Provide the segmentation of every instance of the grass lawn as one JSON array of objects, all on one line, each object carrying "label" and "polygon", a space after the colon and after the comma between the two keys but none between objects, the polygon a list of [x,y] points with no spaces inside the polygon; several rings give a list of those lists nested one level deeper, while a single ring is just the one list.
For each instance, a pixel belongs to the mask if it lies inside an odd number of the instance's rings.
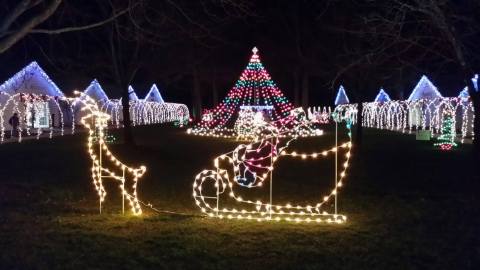
[{"label": "grass lawn", "polygon": [[[434,149],[431,142],[417,142],[414,136],[379,130],[366,130],[363,147],[354,151],[344,188],[339,195],[340,213],[348,215],[348,223],[341,225],[281,223],[210,219],[202,217],[191,196],[193,179],[203,168],[211,168],[213,157],[233,149],[238,143],[231,141],[189,136],[182,130],[164,126],[135,127],[136,149],[126,149],[119,145],[111,145],[111,150],[129,165],[146,165],[148,170],[139,183],[139,198],[161,209],[185,213],[190,215],[159,214],[145,208],[143,217],[120,214],[121,199],[116,185],[108,184],[104,214],[98,215],[98,202],[89,173],[90,161],[86,152],[86,134],[51,139],[45,139],[0,145],[0,269],[89,269],[102,268],[207,269],[480,269],[480,161],[472,162],[467,144],[449,153]],[[317,162],[281,161],[275,171],[274,196],[278,201],[317,202],[332,180],[331,159]],[[320,139],[299,141],[298,148],[332,146],[331,126]]]}]

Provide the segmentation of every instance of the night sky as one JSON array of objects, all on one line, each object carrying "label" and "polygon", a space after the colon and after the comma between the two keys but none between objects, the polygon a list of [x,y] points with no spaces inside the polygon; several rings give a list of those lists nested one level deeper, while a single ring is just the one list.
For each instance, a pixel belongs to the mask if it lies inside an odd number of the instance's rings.
[{"label": "night sky", "polygon": [[[220,100],[234,84],[248,62],[253,47],[257,46],[262,61],[276,83],[290,100],[294,102],[295,71],[300,77],[297,87],[301,87],[301,75],[308,73],[309,105],[332,105],[338,85],[343,84],[350,96],[353,88],[362,94],[359,100],[372,101],[380,87],[384,87],[392,98],[407,97],[423,73],[427,75],[445,96],[456,96],[463,87],[462,77],[454,63],[440,59],[434,55],[424,55],[412,49],[402,55],[402,61],[395,59],[353,68],[333,81],[339,71],[357,57],[348,54],[356,49],[360,55],[372,45],[368,36],[350,34],[338,29],[358,29],[359,23],[373,12],[370,1],[245,1],[248,11],[239,11],[230,6],[226,12],[213,1],[176,1],[179,7],[174,7],[163,1],[147,1],[136,15],[146,31],[155,36],[155,42],[145,42],[136,61],[139,67],[131,82],[139,97],[143,97],[153,83],[157,83],[165,100],[172,102],[181,102],[191,106],[192,102],[191,90],[193,86],[192,67],[196,66],[200,82],[204,107],[212,107],[212,85],[216,84]],[[30,34],[1,56],[0,80],[4,81],[31,61],[36,60],[67,96],[75,89],[82,90],[96,77],[111,98],[119,98],[120,92],[114,78],[109,56],[107,39],[112,27],[108,24],[91,30],[56,35]],[[73,25],[83,25],[106,18],[111,11],[110,7],[95,1],[71,1],[62,5],[55,15],[42,24],[41,28],[53,29]],[[470,56],[474,72],[479,70],[478,54]],[[468,36],[468,44],[480,44],[480,35]],[[127,55],[132,52],[127,41],[121,54]],[[439,51],[449,51],[448,46],[440,43]],[[146,17],[153,18],[155,25],[150,25]],[[416,27],[407,25],[405,31],[412,31]],[[128,19],[122,17],[119,22],[128,24]],[[203,3],[210,8],[206,11],[199,3]],[[364,79],[361,85],[357,82],[358,78]],[[180,9],[189,16],[187,20]]]}]

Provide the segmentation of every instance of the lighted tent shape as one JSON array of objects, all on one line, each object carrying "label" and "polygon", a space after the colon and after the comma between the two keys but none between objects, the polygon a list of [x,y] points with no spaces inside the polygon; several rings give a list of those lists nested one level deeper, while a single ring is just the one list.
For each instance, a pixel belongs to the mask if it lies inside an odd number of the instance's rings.
[{"label": "lighted tent shape", "polygon": [[[0,87],[0,104],[2,108],[3,127],[7,129],[12,128],[7,124],[5,124],[13,113],[16,112],[26,121],[21,121],[25,126],[33,128],[47,128],[51,126],[58,126],[62,119],[67,122],[71,117],[71,111],[67,108],[68,106],[54,98],[57,97],[64,97],[64,94],[37,63],[33,61],[5,82]],[[20,94],[27,94],[54,97],[47,101],[46,97],[44,101],[40,99],[34,102],[23,103]]]},{"label": "lighted tent shape", "polygon": [[[83,93],[88,96],[92,99],[97,102],[97,104],[103,111],[108,112],[112,110],[112,105],[115,105],[110,100],[98,81],[97,79],[94,79],[84,91]],[[83,103],[78,101],[77,101],[72,105],[74,105],[73,109],[74,111],[76,125],[81,123],[81,118],[89,112],[82,110]],[[80,96],[79,99],[82,100],[86,100],[85,96]]]},{"label": "lighted tent shape", "polygon": [[337,93],[335,101],[335,105],[338,106],[336,105],[346,104],[350,103],[345,91],[344,87],[341,84]]},{"label": "lighted tent shape", "polygon": [[290,103],[273,81],[269,74],[261,62],[258,54],[258,50],[255,46],[252,50],[253,53],[247,66],[236,83],[219,105],[209,112],[209,117],[202,116],[202,120],[194,129],[212,129],[233,126],[238,117],[240,110],[246,110],[250,109],[264,114],[267,119],[273,121],[287,117],[293,108],[292,104]]},{"label": "lighted tent shape", "polygon": [[109,100],[108,96],[106,94],[101,86],[97,80],[98,79],[94,79],[86,89],[85,89],[84,93],[94,100],[100,103],[103,103]]},{"label": "lighted tent shape", "polygon": [[160,93],[158,88],[157,88],[156,84],[153,84],[149,91],[143,100],[148,101],[160,103],[164,103],[164,101]]},{"label": "lighted tent shape", "polygon": [[374,101],[375,102],[387,102],[391,101],[391,99],[387,93],[385,92],[383,88],[381,88]]},{"label": "lighted tent shape", "polygon": [[443,97],[440,93],[435,85],[424,75],[423,75],[420,80],[415,87],[407,100],[409,101],[413,101],[423,99],[432,99],[441,98]]}]

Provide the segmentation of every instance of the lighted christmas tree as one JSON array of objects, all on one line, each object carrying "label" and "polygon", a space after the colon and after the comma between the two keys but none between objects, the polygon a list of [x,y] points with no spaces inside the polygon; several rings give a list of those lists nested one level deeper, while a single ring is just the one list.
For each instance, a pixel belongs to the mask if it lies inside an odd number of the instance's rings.
[{"label": "lighted christmas tree", "polygon": [[436,146],[439,146],[441,150],[451,150],[452,148],[453,147],[458,145],[455,142],[456,133],[455,128],[454,115],[452,111],[445,109],[443,113],[443,120],[441,133],[442,133],[438,138],[438,143],[433,144]]},{"label": "lighted christmas tree", "polygon": [[217,107],[210,111],[211,115],[208,119],[204,119],[197,125],[197,129],[219,129],[233,126],[241,109],[250,109],[263,112],[269,119],[274,121],[288,116],[293,107],[292,105],[275,84],[261,62],[259,57],[257,48],[252,49],[253,54],[246,68],[242,73],[239,79],[221,103]]}]

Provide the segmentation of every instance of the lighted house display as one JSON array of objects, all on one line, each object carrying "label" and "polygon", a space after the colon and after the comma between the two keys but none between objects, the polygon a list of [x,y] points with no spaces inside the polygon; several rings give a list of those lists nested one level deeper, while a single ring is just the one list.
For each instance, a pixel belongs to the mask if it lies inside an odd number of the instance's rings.
[{"label": "lighted house display", "polygon": [[[15,112],[20,113],[26,125],[32,128],[48,128],[52,124],[58,123],[59,119],[59,113],[55,113],[58,108],[52,101],[43,101],[27,102],[22,106],[15,106],[13,102],[8,102],[11,96],[18,94],[32,94],[59,97],[65,97],[63,93],[38,64],[35,60],[18,72],[0,86],[0,103],[4,108],[4,118],[8,118]],[[5,128],[10,129],[10,126],[6,125]]]}]

